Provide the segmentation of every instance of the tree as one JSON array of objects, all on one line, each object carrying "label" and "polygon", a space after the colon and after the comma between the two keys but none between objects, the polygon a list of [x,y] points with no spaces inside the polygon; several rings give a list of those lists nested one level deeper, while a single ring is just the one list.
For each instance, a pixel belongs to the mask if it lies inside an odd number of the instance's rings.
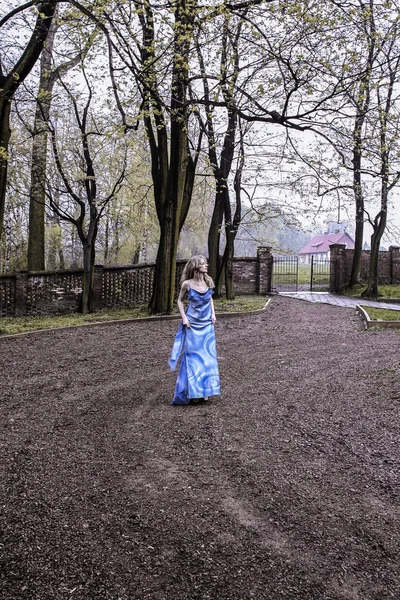
[{"label": "tree", "polygon": [[349,285],[351,288],[359,282],[361,263],[361,256],[363,240],[364,222],[364,198],[362,184],[363,130],[370,104],[371,92],[371,78],[377,55],[377,35],[373,0],[366,4],[360,2],[360,13],[366,52],[364,67],[356,81],[356,89],[350,96],[355,108],[354,123],[352,139],[353,149],[352,163],[353,187],[355,202],[355,245]]},{"label": "tree", "polygon": [[[55,162],[62,183],[58,188],[54,186],[57,179],[49,180],[47,195],[51,209],[62,219],[74,225],[83,248],[83,285],[81,307],[83,313],[91,312],[93,308],[92,299],[96,244],[99,223],[107,206],[120,193],[126,176],[128,141],[105,117],[98,115],[93,107],[94,101],[94,87],[82,63],[81,71],[85,84],[85,90],[78,86],[74,91],[64,80],[58,79],[66,94],[74,117],[68,125],[68,139],[65,147],[60,143],[61,129],[55,115],[49,124],[52,148]],[[103,161],[106,155],[112,166],[104,174]],[[109,177],[111,171],[113,175],[111,182]],[[64,111],[69,109],[65,106]]]},{"label": "tree", "polygon": [[399,75],[400,57],[398,39],[398,20],[396,19],[393,32],[385,47],[383,47],[384,59],[380,62],[376,88],[376,127],[372,127],[371,143],[377,140],[377,148],[376,152],[379,169],[374,176],[379,180],[380,194],[380,204],[379,211],[373,220],[368,213],[368,219],[372,227],[369,273],[367,286],[362,295],[368,297],[378,297],[378,255],[381,240],[386,228],[388,211],[388,199],[390,193],[400,180],[400,164],[399,160],[400,152],[398,143],[400,127],[399,96],[394,97],[395,85]]},{"label": "tree", "polygon": [[[161,9],[149,0],[137,3],[135,13],[118,3],[113,11],[108,10],[103,13],[107,28],[110,57],[117,55],[118,67],[110,61],[116,99],[126,129],[134,127],[139,115],[130,115],[126,99],[127,91],[118,82],[118,77],[127,81],[126,70],[132,75],[141,96],[139,117],[143,119],[148,138],[151,159],[154,197],[160,229],[160,242],[157,256],[153,296],[149,307],[151,312],[171,312],[175,293],[175,266],[179,236],[189,210],[200,146],[201,136],[195,128],[192,116],[197,101],[189,96],[192,66],[194,31],[203,20],[213,21],[223,13],[243,10],[248,6],[261,4],[257,1],[213,6],[200,8],[195,0],[177,0],[169,6]],[[128,103],[132,107],[132,97]]]},{"label": "tree", "polygon": [[[238,45],[244,19],[239,17],[238,21],[228,13],[222,15],[219,82],[218,89],[211,92],[208,72],[209,62],[214,59],[212,50],[206,67],[203,49],[205,45],[198,35],[196,39],[196,46],[203,86],[204,110],[204,118],[198,109],[196,113],[207,140],[208,159],[215,181],[215,202],[208,235],[208,252],[209,272],[215,282],[217,295],[220,295],[224,274],[227,299],[234,299],[232,261],[234,253],[234,241],[241,217],[241,200],[240,177],[243,166],[244,155],[240,157],[240,165],[235,178],[235,191],[236,207],[234,217],[232,213],[229,186],[229,179],[235,155],[236,137],[238,123],[237,104],[233,94],[240,71]],[[221,255],[221,233],[224,222],[225,228],[225,248]],[[222,112],[226,112],[223,135],[216,130],[221,128]],[[224,107],[215,108],[215,104],[222,97]],[[243,142],[239,150],[243,153]],[[217,155],[220,146],[220,156]],[[246,8],[244,14],[248,13]]]},{"label": "tree", "polygon": [[[39,57],[50,28],[57,3],[56,0],[50,0],[37,3],[37,16],[33,31],[20,56],[13,65],[8,68],[8,72],[5,71],[4,59],[0,61],[0,87],[2,91],[0,98],[0,239],[2,234],[7,178],[8,152],[10,137],[10,114],[11,104],[16,92],[31,71]],[[10,19],[23,10],[35,4],[33,1],[11,11],[0,20],[0,27],[4,27]]]},{"label": "tree", "polygon": [[[40,66],[39,88],[36,101],[35,119],[32,134],[33,140],[31,170],[29,221],[28,264],[28,271],[37,271],[45,269],[45,225],[46,177],[48,146],[48,127],[54,86],[57,80],[78,64],[87,53],[93,41],[93,34],[85,32],[86,43],[82,42],[82,33],[77,43],[81,46],[79,50],[75,52],[75,56],[66,60],[58,66],[54,66],[53,48],[56,34],[60,24],[57,14],[55,14],[41,55]],[[61,18],[64,25],[68,22],[68,15],[64,13]],[[71,40],[71,31],[68,36]],[[60,54],[60,47],[57,53]]]},{"label": "tree", "polygon": [[[145,3],[141,22],[143,34],[143,44],[141,48],[141,76],[144,120],[150,147],[154,196],[160,228],[160,241],[156,261],[153,293],[149,308],[152,313],[171,312],[175,295],[175,268],[179,236],[190,205],[198,155],[192,156],[189,145],[189,111],[187,101],[189,57],[197,4],[195,0],[177,0],[174,7],[173,50],[171,73],[171,96],[169,112],[166,112],[160,100],[160,91],[156,74],[156,64],[153,11],[149,3]],[[167,113],[169,118],[169,128],[167,124]]]},{"label": "tree", "polygon": [[[153,192],[147,149],[147,142],[143,131],[138,131],[131,141],[125,183],[119,194],[106,208],[104,219],[99,223],[98,248],[98,255],[105,265],[129,264],[141,262],[155,262],[159,237],[159,227],[154,205]],[[106,159],[103,167],[107,166]]]},{"label": "tree", "polygon": [[[338,91],[330,80],[319,86],[319,94],[310,99],[310,90],[314,81],[316,86],[321,83],[320,69],[313,67],[312,57],[317,53],[317,38],[314,15],[308,22],[306,13],[296,5],[293,9],[293,15],[287,15],[288,5],[279,8],[263,6],[258,12],[249,13],[248,8],[235,12],[235,19],[228,13],[221,16],[223,21],[219,28],[222,32],[220,48],[210,50],[203,39],[197,43],[197,48],[204,92],[203,99],[195,100],[199,105],[204,104],[203,129],[207,135],[209,159],[216,182],[216,201],[210,228],[209,243],[209,256],[210,272],[215,278],[219,292],[224,269],[227,295],[233,296],[231,272],[229,265],[233,256],[235,239],[241,219],[241,196],[244,165],[245,129],[242,124],[237,140],[238,122],[257,123],[256,131],[261,131],[261,124],[276,124],[282,129],[304,132],[313,130],[315,116],[319,114],[324,103],[336,96]],[[240,144],[237,171],[232,185],[236,202],[234,214],[230,202],[229,177],[232,167],[236,144]],[[225,134],[216,133],[217,123],[221,131],[221,113],[227,112]],[[223,220],[225,224],[225,236],[226,246],[220,258],[220,246]],[[220,57],[220,72],[216,74],[212,67],[216,55]],[[204,59],[204,46],[211,57],[206,65]],[[275,178],[271,185],[280,186]]]},{"label": "tree", "polygon": [[[292,148],[295,148],[295,156],[306,164],[309,171],[297,177],[301,186],[306,177],[318,184],[314,188],[321,199],[337,193],[339,202],[351,190],[353,195],[355,218],[355,248],[350,280],[350,287],[359,282],[365,216],[367,212],[366,193],[372,177],[378,176],[370,150],[371,142],[371,115],[376,112],[375,92],[378,74],[384,61],[385,49],[397,35],[398,6],[394,2],[379,4],[371,0],[367,2],[357,0],[353,2],[335,2],[331,15],[327,15],[327,8],[318,3],[304,14],[294,10],[289,20],[294,20],[296,35],[311,24],[315,24],[315,31],[310,30],[311,37],[306,37],[308,44],[301,41],[300,46],[292,47],[301,60],[301,70],[311,72],[306,88],[313,125],[310,129],[316,132],[327,145],[319,157],[315,144],[308,152],[291,138]],[[278,59],[285,73],[292,71],[295,65],[293,57],[288,61],[279,52]],[[325,34],[321,35],[321,26],[325,26]],[[304,105],[303,99],[297,107]],[[326,90],[323,97],[320,90]],[[318,39],[318,51],[315,50]],[[332,148],[336,155],[332,157]],[[380,227],[385,223],[381,219]]]}]

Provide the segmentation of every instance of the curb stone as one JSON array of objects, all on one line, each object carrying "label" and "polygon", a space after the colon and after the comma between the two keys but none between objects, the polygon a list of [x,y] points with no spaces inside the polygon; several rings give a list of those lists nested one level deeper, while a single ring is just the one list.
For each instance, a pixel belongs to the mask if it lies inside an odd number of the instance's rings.
[{"label": "curb stone", "polygon": [[365,330],[374,327],[395,328],[400,329],[400,321],[396,321],[372,320],[367,311],[360,305],[356,305],[356,312],[360,317],[363,322]]}]

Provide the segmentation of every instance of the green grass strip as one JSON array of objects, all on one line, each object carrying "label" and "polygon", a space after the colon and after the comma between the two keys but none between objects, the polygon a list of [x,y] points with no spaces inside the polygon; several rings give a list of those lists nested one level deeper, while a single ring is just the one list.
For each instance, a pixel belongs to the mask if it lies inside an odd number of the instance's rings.
[{"label": "green grass strip", "polygon": [[[378,289],[379,293],[379,297],[382,299],[400,299],[400,285],[396,284],[397,285],[379,285]],[[366,285],[358,284],[360,285],[355,286],[352,288],[347,288],[343,290],[343,294],[350,297],[358,298],[362,298],[362,292],[366,289]]]},{"label": "green grass strip", "polygon": [[[56,315],[48,315],[16,317],[8,317],[0,318],[0,335],[9,335],[45,329],[51,329],[117,320],[133,319],[137,319],[149,316],[147,308],[147,304],[136,308],[116,309],[107,309],[86,315],[75,313]],[[267,299],[263,296],[239,296],[232,300],[228,300],[224,298],[214,300],[215,308],[218,317],[218,312],[249,312],[262,309],[265,305]],[[173,314],[179,315],[176,305],[173,310]]]},{"label": "green grass strip", "polygon": [[388,309],[372,307],[370,306],[366,306],[361,304],[361,306],[365,311],[369,317],[372,321],[398,321],[400,324],[400,311]]}]

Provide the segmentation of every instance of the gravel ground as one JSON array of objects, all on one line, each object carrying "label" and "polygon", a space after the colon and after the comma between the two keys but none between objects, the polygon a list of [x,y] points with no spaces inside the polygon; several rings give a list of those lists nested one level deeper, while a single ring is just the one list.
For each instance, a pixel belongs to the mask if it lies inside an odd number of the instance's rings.
[{"label": "gravel ground", "polygon": [[392,330],[364,331],[354,310],[277,297],[263,315],[220,318],[216,327],[222,394],[209,405],[170,407],[176,376],[166,365],[178,321],[123,323],[0,340],[1,426],[1,574],[0,599],[8,600],[235,600],[316,599],[381,600],[400,597],[399,378],[399,333]]}]

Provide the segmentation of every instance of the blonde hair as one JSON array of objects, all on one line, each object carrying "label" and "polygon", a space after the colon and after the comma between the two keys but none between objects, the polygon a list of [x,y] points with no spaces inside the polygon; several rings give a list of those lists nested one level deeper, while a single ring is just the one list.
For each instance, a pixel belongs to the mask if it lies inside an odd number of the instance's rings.
[{"label": "blonde hair", "polygon": [[[182,272],[181,280],[181,284],[187,280],[193,279],[196,272],[199,271],[201,264],[207,263],[207,259],[201,255],[195,255],[190,258],[186,263]],[[215,286],[213,280],[209,275],[205,273],[204,278],[207,286],[212,290]]]}]

